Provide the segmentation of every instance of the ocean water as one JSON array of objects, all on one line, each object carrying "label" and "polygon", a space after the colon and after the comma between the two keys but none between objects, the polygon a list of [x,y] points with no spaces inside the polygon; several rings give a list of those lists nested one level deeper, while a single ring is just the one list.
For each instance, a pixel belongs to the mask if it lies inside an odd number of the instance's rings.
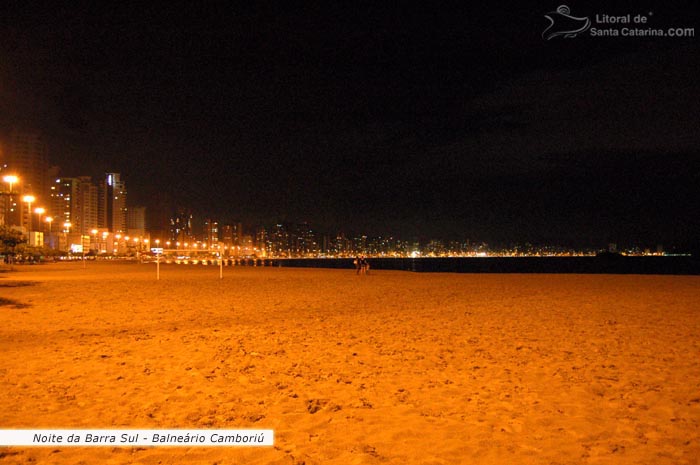
[{"label": "ocean water", "polygon": [[[700,260],[687,256],[654,256],[634,257],[618,256],[590,257],[466,257],[444,258],[369,258],[370,269],[391,270],[399,270],[415,272],[495,273],[570,273],[593,274],[653,274],[676,275],[700,275]],[[355,269],[352,258],[343,259],[296,258],[266,260],[266,266],[330,268]]]}]

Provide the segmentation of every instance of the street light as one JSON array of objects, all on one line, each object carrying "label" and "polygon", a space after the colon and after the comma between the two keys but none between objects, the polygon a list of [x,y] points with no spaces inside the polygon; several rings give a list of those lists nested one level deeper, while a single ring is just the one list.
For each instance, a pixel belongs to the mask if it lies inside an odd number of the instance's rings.
[{"label": "street light", "polygon": [[121,240],[122,236],[121,234],[116,234],[115,237],[117,240],[118,241],[114,241],[114,255],[117,255]]},{"label": "street light", "polygon": [[49,248],[53,249],[52,232],[52,227],[53,217],[49,216],[48,216],[43,220],[49,225],[48,236],[48,240]]},{"label": "street light", "polygon": [[96,255],[99,251],[98,248],[99,250],[97,239],[97,233],[100,232],[96,229],[92,229],[91,232],[93,236],[94,240],[94,247],[95,253]]},{"label": "street light", "polygon": [[19,181],[18,177],[14,175],[6,175],[2,178],[5,183],[9,184],[9,190],[7,193],[3,192],[2,194],[6,195],[8,197],[4,200],[5,204],[3,208],[6,213],[12,210],[12,197],[13,185]]},{"label": "street light", "polygon": [[[65,241],[65,245],[67,249],[68,247],[68,235],[72,226],[72,223],[68,222],[64,222],[63,224],[64,230],[63,230]],[[59,244],[59,250],[60,248],[60,242]]]},{"label": "street light", "polygon": [[156,253],[156,258],[157,280],[161,279],[160,278],[160,260],[162,253],[163,252],[158,250],[160,242],[159,238],[154,240],[156,246],[155,255]]},{"label": "street light", "polygon": [[39,225],[43,224],[42,223],[43,218],[43,214],[46,212],[45,208],[41,207],[38,207],[34,209],[34,213],[38,215],[39,217]]},{"label": "street light", "polygon": [[22,197],[22,201],[23,201],[28,204],[28,231],[31,231],[32,223],[31,204],[37,199],[32,195],[26,195]]},{"label": "street light", "polygon": [[9,184],[9,193],[11,194],[13,190],[13,185],[19,182],[19,178],[17,176],[13,175],[6,175],[4,176],[3,177],[3,181],[8,184]]}]

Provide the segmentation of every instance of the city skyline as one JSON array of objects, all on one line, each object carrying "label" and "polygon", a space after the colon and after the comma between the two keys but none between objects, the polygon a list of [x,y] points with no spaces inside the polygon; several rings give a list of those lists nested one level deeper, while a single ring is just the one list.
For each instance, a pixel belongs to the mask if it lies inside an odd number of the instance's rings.
[{"label": "city skyline", "polygon": [[[663,252],[665,243],[671,253],[687,253],[692,250],[662,239],[642,241],[620,236],[608,242],[600,241],[587,244],[573,243],[560,240],[532,240],[516,237],[493,241],[487,237],[463,234],[450,237],[410,235],[400,231],[370,234],[365,231],[340,227],[332,230],[314,231],[315,248],[298,251],[293,239],[284,247],[267,243],[265,233],[279,227],[291,235],[299,227],[316,228],[304,219],[285,216],[268,223],[244,223],[240,221],[225,221],[180,205],[157,209],[146,215],[146,207],[126,202],[127,192],[122,173],[106,172],[95,180],[90,176],[75,176],[41,181],[49,187],[45,199],[33,196],[33,204],[41,209],[41,215],[56,223],[56,232],[64,221],[71,222],[70,231],[88,236],[97,231],[143,238],[152,238],[165,242],[215,243],[206,237],[212,234],[207,228],[212,223],[222,230],[221,237],[225,237],[224,230],[233,228],[238,239],[218,241],[228,246],[247,242],[251,251],[255,246],[270,251],[274,249],[298,256],[322,254],[331,250],[351,250],[355,253],[399,253],[406,255],[417,251],[435,254],[445,253],[453,255],[466,254],[472,255],[486,251],[499,254],[523,253],[528,254],[589,254],[618,247],[632,254],[649,254]],[[17,210],[16,225],[27,226],[27,216],[21,200],[23,195],[37,193],[32,187],[25,189],[22,176],[12,176]],[[22,173],[7,167],[0,167],[0,174],[4,178],[9,173]],[[361,238],[375,245],[369,247],[357,245]],[[352,246],[339,246],[335,243],[342,239]],[[116,199],[116,208],[105,200],[112,197]],[[46,224],[32,229],[47,231]],[[58,167],[51,167],[46,174],[55,172]],[[43,177],[32,172],[31,179]],[[186,222],[186,228],[177,225]]]},{"label": "city skyline", "polygon": [[[306,221],[325,231],[358,231],[367,234],[449,239],[467,237],[490,242],[534,242],[595,246],[623,242],[696,249],[700,133],[696,123],[700,88],[693,75],[699,64],[696,38],[542,38],[547,13],[558,5],[522,6],[507,11],[494,7],[447,9],[374,7],[368,10],[331,6],[294,11],[290,8],[208,12],[94,11],[58,10],[50,21],[28,7],[9,12],[0,53],[7,64],[0,72],[0,133],[15,127],[38,130],[47,136],[50,162],[61,167],[60,177],[121,172],[129,185],[129,200],[152,211],[182,207],[222,223],[240,221],[248,225]],[[659,26],[692,26],[693,20],[681,6],[629,6],[618,11],[593,4],[574,6],[579,16],[640,14],[653,9]]]},{"label": "city skyline", "polygon": [[[45,234],[42,242],[52,249],[63,252],[74,251],[77,244],[85,244],[91,253],[108,255],[146,252],[153,246],[174,250],[224,251],[224,255],[270,257],[323,257],[354,256],[360,254],[375,256],[554,256],[591,255],[604,251],[618,252],[618,242],[583,247],[576,247],[559,243],[533,242],[512,240],[507,243],[489,243],[478,238],[462,237],[458,239],[408,237],[400,235],[369,235],[356,231],[314,231],[313,226],[304,221],[282,221],[271,224],[220,223],[217,219],[196,215],[192,210],[180,208],[170,212],[156,212],[156,217],[167,214],[167,223],[158,228],[146,227],[145,207],[137,206],[128,207],[126,187],[120,173],[105,173],[102,180],[94,183],[90,175],[56,179],[54,184],[49,186],[46,200],[26,194],[36,192],[31,188],[22,190],[22,176],[7,175],[16,171],[2,167],[0,174],[6,187],[0,190],[8,199],[15,199],[17,215],[8,215],[4,204],[1,224],[28,229]],[[679,250],[673,244],[670,251],[665,251],[662,243],[639,243],[621,241],[619,251],[628,255],[645,255],[686,254],[688,250]],[[31,198],[27,211],[20,203],[27,203],[27,196]],[[28,220],[26,212],[33,212],[32,220]],[[50,205],[32,209],[31,205]],[[57,223],[52,234],[51,223]],[[114,242],[114,249],[107,245]]]}]

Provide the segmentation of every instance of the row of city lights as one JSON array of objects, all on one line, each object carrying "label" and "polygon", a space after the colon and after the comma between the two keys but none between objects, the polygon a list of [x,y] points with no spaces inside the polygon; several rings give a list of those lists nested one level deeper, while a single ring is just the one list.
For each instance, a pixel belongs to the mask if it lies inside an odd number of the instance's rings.
[{"label": "row of city lights", "polygon": [[[9,185],[9,194],[12,194],[14,185],[19,183],[20,179],[17,175],[4,175],[2,180]],[[29,221],[31,227],[31,205],[36,201],[36,197],[32,195],[24,195],[21,200],[28,204],[28,212],[30,216]],[[116,233],[115,237],[119,242],[123,237],[125,241],[133,240],[136,245],[140,242],[140,238],[132,238]],[[38,214],[41,222],[43,216],[46,212],[45,207],[38,207],[34,209],[34,213]],[[49,224],[49,233],[52,233],[52,224],[55,218],[48,216],[42,220]],[[63,223],[64,231],[68,233],[73,224],[69,222]],[[175,244],[178,249],[182,244],[186,249],[191,244],[185,243],[176,242]],[[96,240],[99,232],[96,228],[90,231]],[[104,241],[109,234],[108,232],[103,232],[102,237]],[[149,239],[143,239],[142,241],[146,246],[150,243]],[[191,245],[196,249],[199,248],[200,244],[195,243]],[[157,239],[154,242],[158,248],[161,241]],[[169,240],[164,243],[169,248],[172,244]],[[207,248],[207,243],[201,244],[203,250]]]},{"label": "row of city lights", "polygon": [[[9,185],[9,194],[12,194],[14,184],[19,183],[19,177],[15,175],[3,175],[3,181]],[[32,195],[25,195],[21,198],[23,202],[27,203],[28,207],[28,217],[29,225],[31,228],[31,211],[32,213],[31,206],[36,200],[36,197]],[[40,220],[41,222],[41,217],[46,211],[44,207],[38,207],[33,211],[40,216]],[[46,217],[46,221],[50,223],[54,220],[50,217]]]},{"label": "row of city lights", "polygon": [[[22,201],[28,204],[29,225],[28,223],[29,229],[31,229],[32,222],[31,211],[32,213],[31,205],[36,201],[36,197],[32,195],[22,195]],[[20,179],[17,175],[6,175],[1,179],[9,185],[9,194],[11,195],[15,184],[19,183]],[[42,216],[46,213],[46,209],[43,207],[37,207],[33,210],[35,214],[39,215],[39,221],[42,221]],[[48,215],[43,221],[49,224],[49,235],[52,231],[52,225],[54,218]],[[69,222],[63,223],[64,231],[68,232],[73,225]],[[93,235],[97,234],[98,230],[92,230]],[[103,233],[103,238],[106,238],[107,233]],[[117,239],[121,238],[118,234]],[[126,241],[130,238],[126,237]]]}]

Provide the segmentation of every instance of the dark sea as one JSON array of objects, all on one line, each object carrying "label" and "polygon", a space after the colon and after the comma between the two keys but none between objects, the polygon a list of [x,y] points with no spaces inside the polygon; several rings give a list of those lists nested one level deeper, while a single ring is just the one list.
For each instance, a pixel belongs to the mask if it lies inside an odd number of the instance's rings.
[{"label": "dark sea", "polygon": [[[476,257],[434,258],[369,258],[371,270],[399,270],[413,272],[491,273],[567,273],[590,274],[650,274],[673,275],[700,275],[700,259],[688,256],[613,256],[563,257]],[[353,259],[296,258],[292,259],[265,259],[265,266],[331,268],[354,269]]]}]

